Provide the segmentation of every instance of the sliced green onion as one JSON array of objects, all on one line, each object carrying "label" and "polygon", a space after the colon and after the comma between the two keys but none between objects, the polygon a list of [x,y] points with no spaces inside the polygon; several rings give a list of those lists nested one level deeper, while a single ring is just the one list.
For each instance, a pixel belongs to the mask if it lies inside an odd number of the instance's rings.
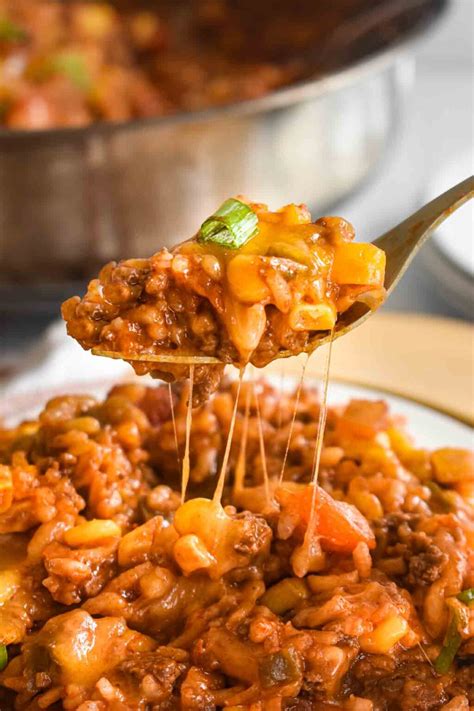
[{"label": "sliced green onion", "polygon": [[[463,640],[460,631],[461,628],[465,627],[468,622],[468,617],[467,612],[453,601],[455,603],[449,605],[451,610],[451,617],[441,651],[434,663],[435,670],[441,674],[448,672],[461,645]],[[451,602],[448,598],[448,604]]]},{"label": "sliced green onion", "polygon": [[27,34],[25,30],[14,22],[7,18],[0,18],[0,41],[16,42],[25,40],[27,38]]},{"label": "sliced green onion", "polygon": [[59,74],[68,78],[80,89],[86,91],[90,89],[92,82],[88,69],[83,56],[80,53],[63,51],[50,58],[47,68],[47,73],[52,74]]},{"label": "sliced green onion", "polygon": [[246,243],[258,230],[258,217],[248,205],[236,199],[227,199],[213,215],[204,221],[198,234],[198,240],[202,242],[212,242],[231,249],[238,249]]},{"label": "sliced green onion", "polygon": [[7,665],[8,661],[8,657],[6,645],[2,644],[1,646],[0,644],[0,671],[2,671]]},{"label": "sliced green onion", "polygon": [[443,646],[439,654],[434,663],[434,667],[439,674],[443,674],[448,672],[453,662],[457,652],[461,644],[462,639],[457,627],[457,623],[454,617],[453,617],[450,622]]},{"label": "sliced green onion", "polygon": [[472,606],[474,605],[474,588],[468,588],[457,595],[457,599],[471,607]]}]

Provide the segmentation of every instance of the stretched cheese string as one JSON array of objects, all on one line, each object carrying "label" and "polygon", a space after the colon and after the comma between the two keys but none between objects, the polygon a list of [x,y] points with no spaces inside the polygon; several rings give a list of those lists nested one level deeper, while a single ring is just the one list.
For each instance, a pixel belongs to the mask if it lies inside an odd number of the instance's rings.
[{"label": "stretched cheese string", "polygon": [[168,388],[170,403],[172,423],[174,436],[177,457],[178,469],[180,466],[180,457],[177,430],[175,414],[173,395],[172,390],[171,383],[168,383]]},{"label": "stretched cheese string", "polygon": [[252,388],[256,406],[256,410],[258,425],[259,439],[260,455],[262,466],[264,479],[265,495],[267,504],[270,506],[271,500],[267,464],[262,420],[258,395],[255,384],[255,380],[253,377]]},{"label": "stretched cheese string", "polygon": [[194,370],[194,365],[190,365],[189,372],[189,388],[187,408],[186,421],[185,450],[183,460],[182,472],[181,503],[184,503],[190,474],[190,439],[192,423],[192,406],[193,392]]},{"label": "stretched cheese string", "polygon": [[218,481],[213,498],[213,503],[221,503],[223,491],[232,442],[235,425],[236,417],[241,388],[245,368],[241,368],[240,370],[236,396],[233,409],[232,416],[227,439],[225,450]]},{"label": "stretched cheese string", "polygon": [[304,378],[307,365],[311,354],[308,353],[302,367],[302,370],[297,389],[296,394],[293,412],[284,455],[280,472],[278,485],[281,485],[283,479],[291,442],[293,434],[296,417],[299,405]]},{"label": "stretched cheese string", "polygon": [[281,428],[282,424],[282,405],[283,395],[285,391],[285,367],[283,363],[282,365],[280,374],[279,387],[279,392],[280,396],[278,408],[277,426],[278,432]]},{"label": "stretched cheese string", "polygon": [[322,448],[323,447],[325,427],[327,418],[327,401],[329,380],[334,331],[332,331],[330,340],[326,356],[323,391],[319,414],[318,429],[314,453],[311,485],[313,486],[311,508],[311,512],[307,529],[306,530],[303,546],[309,553],[311,544],[311,538],[317,525],[317,513],[316,508],[317,486]]},{"label": "stretched cheese string", "polygon": [[244,488],[246,472],[246,458],[249,424],[250,402],[252,390],[249,386],[246,393],[244,417],[242,427],[242,434],[240,444],[238,457],[235,469],[233,490],[236,492],[240,491]]}]

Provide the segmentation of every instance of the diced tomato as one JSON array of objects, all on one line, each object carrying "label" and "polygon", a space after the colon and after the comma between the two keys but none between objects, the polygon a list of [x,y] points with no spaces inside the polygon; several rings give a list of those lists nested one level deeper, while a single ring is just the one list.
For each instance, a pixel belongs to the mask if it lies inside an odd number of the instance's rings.
[{"label": "diced tomato", "polygon": [[[315,532],[320,538],[322,547],[329,551],[351,553],[360,542],[365,542],[369,548],[375,548],[375,538],[368,522],[355,506],[334,499],[321,487],[317,486],[315,505],[317,515]],[[277,498],[280,502],[283,509],[299,517],[301,526],[305,531],[310,521],[313,493],[313,486],[309,485],[298,490],[281,487],[277,492]]]}]

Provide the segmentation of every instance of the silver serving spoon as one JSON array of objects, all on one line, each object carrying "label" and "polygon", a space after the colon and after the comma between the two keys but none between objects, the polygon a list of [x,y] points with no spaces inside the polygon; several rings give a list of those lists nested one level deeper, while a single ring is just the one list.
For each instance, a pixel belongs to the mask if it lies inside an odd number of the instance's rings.
[{"label": "silver serving spoon", "polygon": [[[396,287],[415,256],[436,228],[455,211],[474,196],[474,176],[470,176],[420,209],[397,226],[375,240],[374,244],[386,253],[386,261],[385,285],[388,297]],[[326,332],[315,333],[305,349],[306,352],[311,352],[332,338],[339,338],[360,325],[375,312],[362,303],[356,303],[338,318],[333,334]],[[219,359],[207,356],[162,354],[158,355],[130,355],[93,348],[93,354],[132,361],[185,364],[216,364],[221,362]],[[282,358],[293,355],[290,351],[282,351],[275,357]]]}]

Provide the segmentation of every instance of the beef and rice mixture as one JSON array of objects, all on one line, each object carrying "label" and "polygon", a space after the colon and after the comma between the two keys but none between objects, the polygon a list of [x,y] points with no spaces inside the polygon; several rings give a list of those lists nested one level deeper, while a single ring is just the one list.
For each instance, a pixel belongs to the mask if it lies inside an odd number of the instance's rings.
[{"label": "beef and rice mixture", "polygon": [[[0,432],[0,666],[0,708],[35,711],[195,711],[223,709],[234,711],[467,711],[474,702],[474,590],[474,478],[472,453],[455,449],[423,450],[415,445],[383,402],[356,401],[329,410],[317,490],[309,485],[320,404],[314,388],[302,389],[282,483],[278,485],[295,403],[295,394],[284,394],[262,381],[243,383],[223,504],[212,501],[236,393],[236,383],[224,383],[216,394],[194,413],[191,440],[191,479],[186,503],[180,504],[180,461],[183,457],[187,392],[184,386],[173,389],[177,453],[168,386],[117,385],[102,403],[89,396],[65,396],[50,401],[36,420]],[[268,487],[265,482],[256,400],[261,414]],[[309,513],[314,492],[316,517]]]},{"label": "beef and rice mixture", "polygon": [[283,57],[278,62],[269,54],[249,51],[245,58],[239,50],[244,29],[235,19],[229,3],[204,0],[155,0],[149,3],[70,0],[66,3],[59,0],[0,0],[0,122],[10,129],[33,130],[80,126],[96,121],[123,121],[135,118],[166,115],[182,110],[194,110],[260,96],[293,80],[303,73],[303,65]]},{"label": "beef and rice mixture", "polygon": [[289,204],[274,212],[264,204],[231,198],[224,203],[234,227],[242,228],[250,218],[256,231],[247,233],[245,242],[237,244],[210,240],[203,236],[204,224],[194,237],[169,251],[165,248],[147,259],[129,259],[107,264],[89,284],[85,296],[69,298],[61,308],[69,334],[87,349],[94,348],[129,361],[139,375],[149,372],[155,377],[166,380],[181,380],[189,376],[189,365],[158,362],[155,357],[195,356],[216,361],[215,365],[196,365],[194,373],[194,403],[202,402],[219,384],[225,363],[232,363],[238,367],[251,363],[261,368],[277,357],[300,353],[335,327],[339,317],[358,301],[374,309],[384,300],[385,253],[374,244],[355,242],[354,227],[343,218],[328,216],[313,221],[306,205]]},{"label": "beef and rice mixture", "polygon": [[83,126],[98,121],[124,121],[136,118],[167,115],[182,111],[192,111],[260,97],[290,83],[343,65],[380,48],[417,23],[427,10],[422,3],[388,21],[375,32],[362,33],[363,41],[345,32],[329,53],[335,29],[371,8],[369,0],[276,0],[69,0],[0,0],[0,123],[9,129],[34,130]]}]

